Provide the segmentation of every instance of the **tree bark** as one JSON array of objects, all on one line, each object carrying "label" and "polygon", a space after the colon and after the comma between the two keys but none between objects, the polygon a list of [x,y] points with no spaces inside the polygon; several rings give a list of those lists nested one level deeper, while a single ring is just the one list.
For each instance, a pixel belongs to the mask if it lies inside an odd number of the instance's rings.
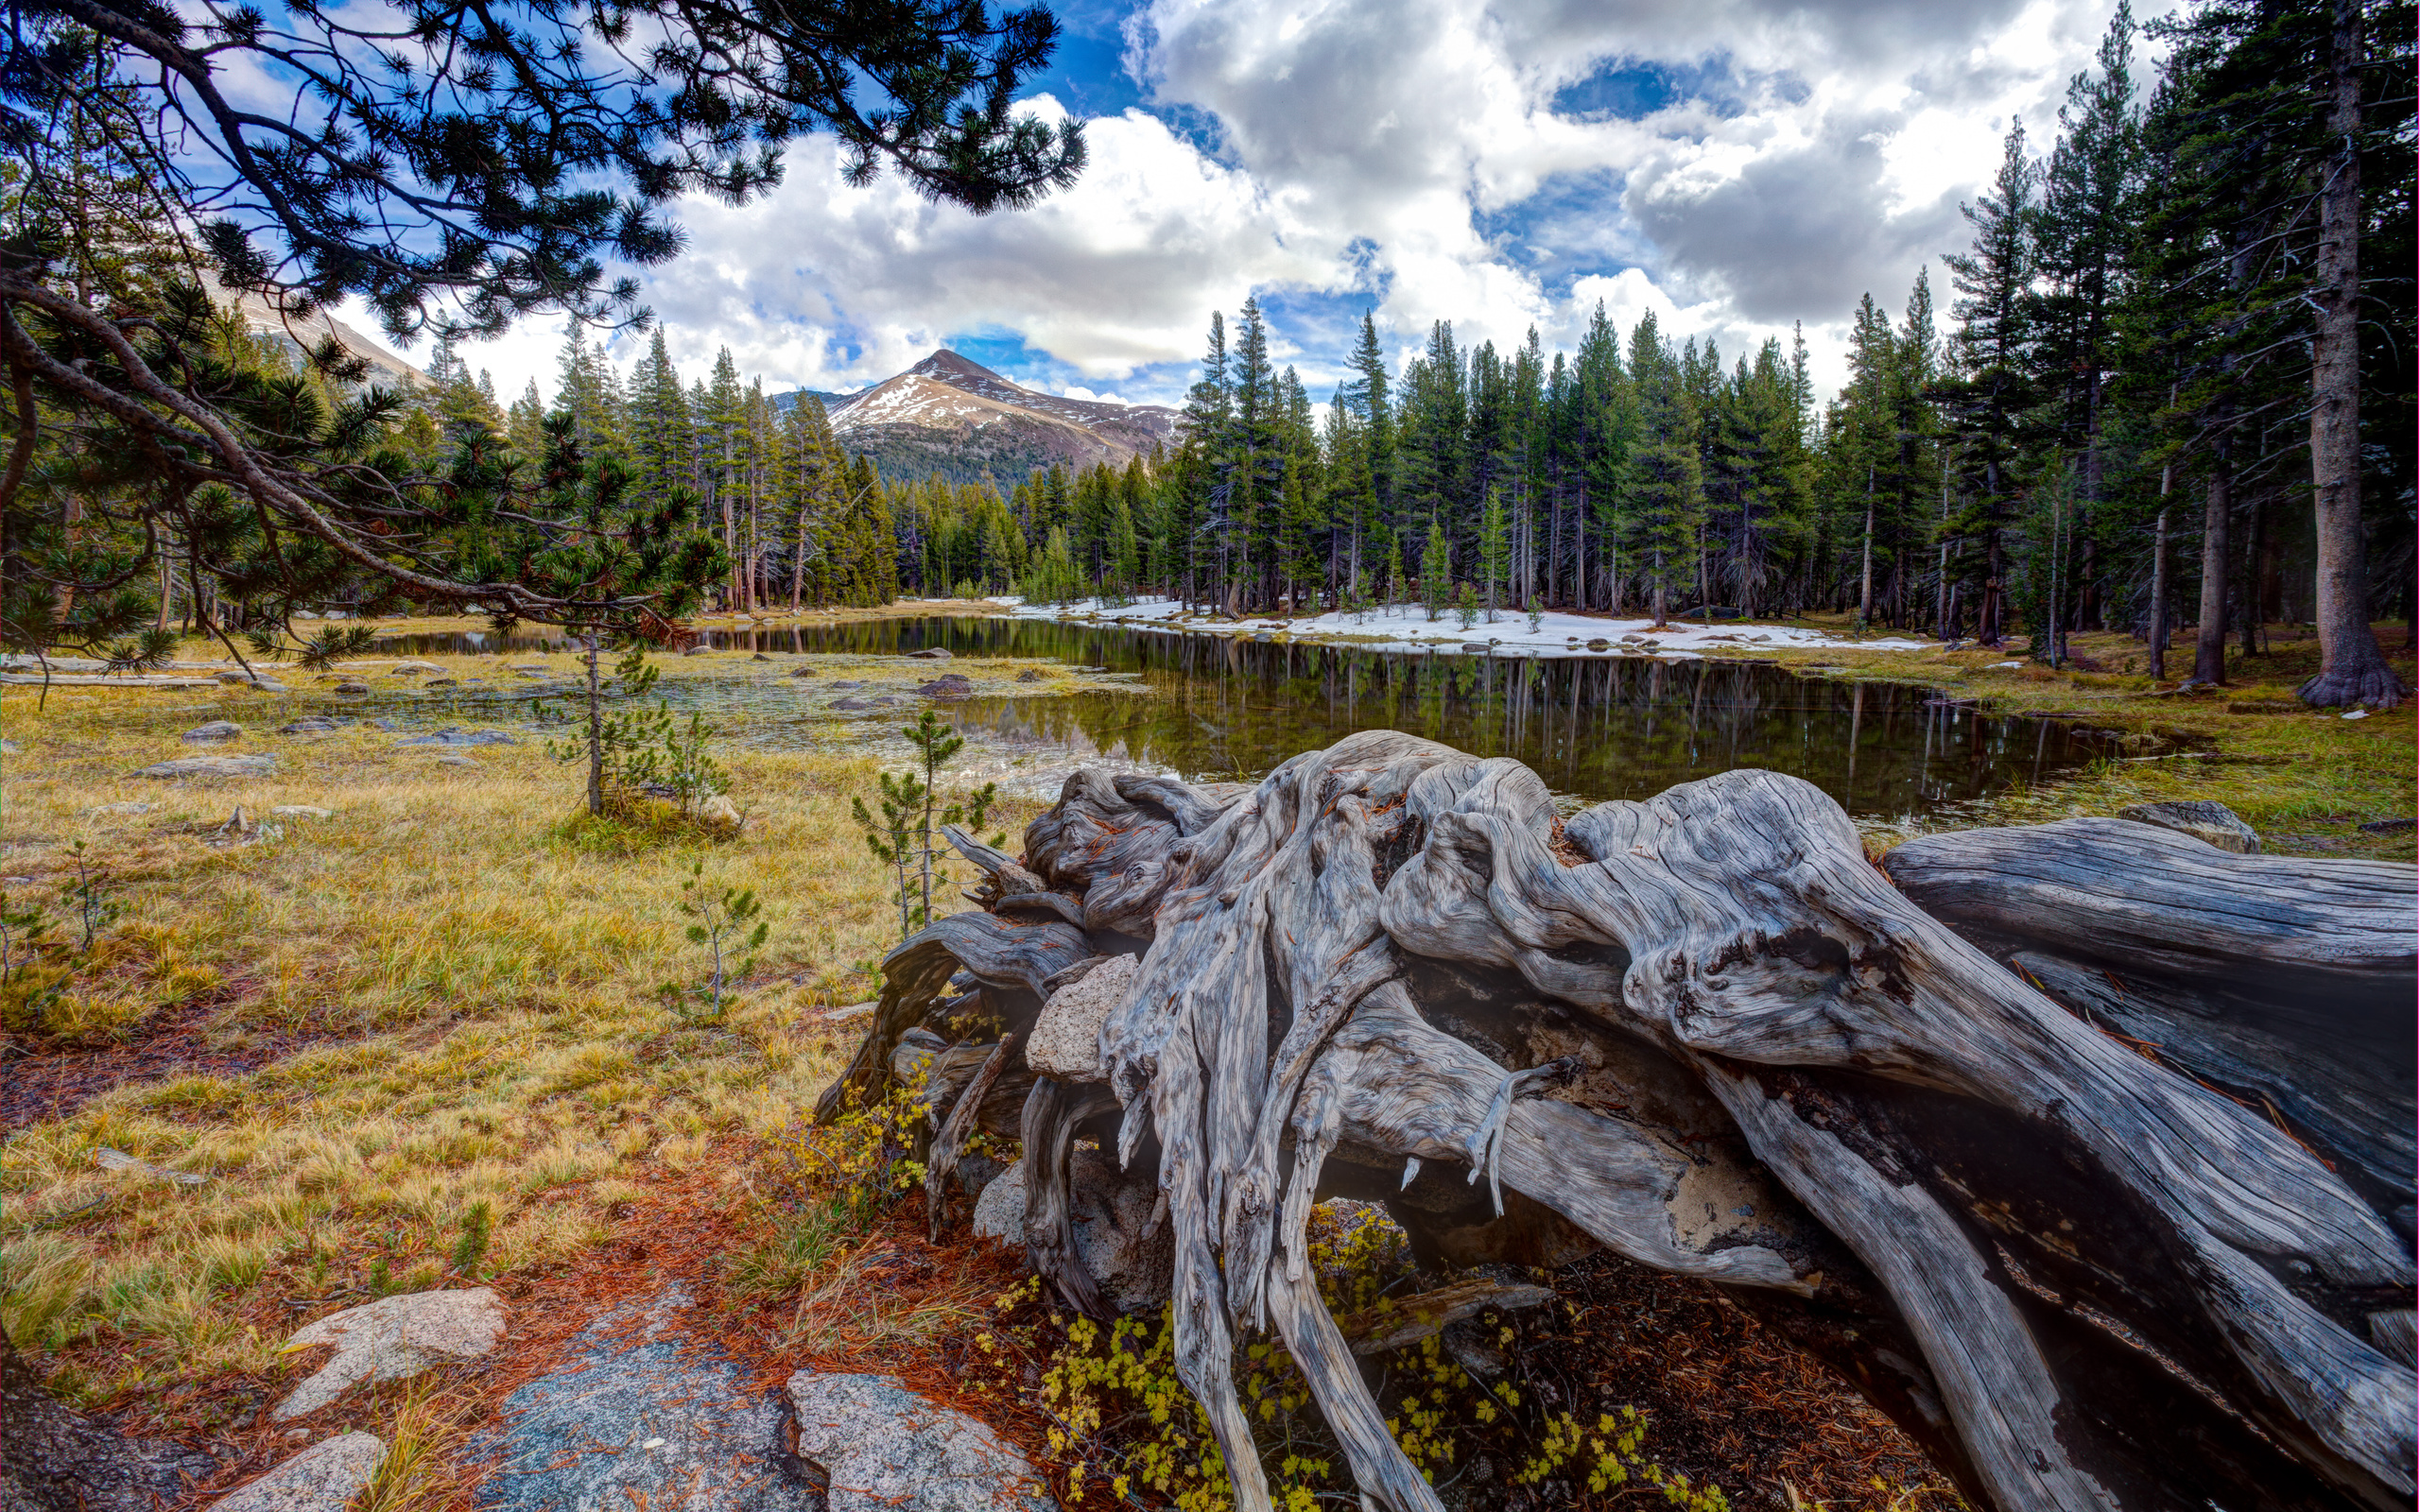
[{"label": "tree bark", "polygon": [[2231,464],[2228,440],[2222,434],[2213,446],[2205,507],[2200,606],[2192,682],[2221,685],[2227,682],[2224,661],[2228,595],[2228,541],[2233,507]]},{"label": "tree bark", "polygon": [[[1273,1329],[1299,1365],[1364,1494],[1397,1512],[1441,1505],[1397,1448],[1307,1278],[1309,1208],[1338,1190],[1382,1195],[1426,1255],[1549,1265],[1586,1243],[1729,1288],[1844,1367],[1928,1445],[1974,1501],[2004,1511],[2408,1506],[2412,1486],[2414,1382],[2392,1350],[2409,1342],[2413,1264],[2365,1176],[2357,1191],[2279,1124],[2090,1023],[1890,885],[1836,803],[1795,778],[1744,769],[1564,818],[1529,769],[1379,730],[1290,760],[1249,790],[1077,772],[1013,863],[989,852],[991,913],[944,919],[892,955],[877,1021],[850,1074],[874,1076],[961,962],[1020,1032],[1039,1014],[1050,974],[1093,953],[1142,957],[1098,1036],[1120,1161],[1156,1171],[1175,1242],[1176,1369],[1209,1415],[1247,1512],[1270,1503],[1230,1371],[1238,1329]],[[2240,918],[2241,898],[2290,908],[2238,955],[2365,980],[2375,919],[2411,894],[2408,868],[2345,879],[2267,857],[2152,897],[2141,860],[2173,863],[2157,846],[2099,863],[2125,913],[2133,985],[2185,989],[2158,973]],[[1084,1090],[1038,1081],[1026,1108],[1031,1253],[1072,1297],[1082,1294],[1052,1204]],[[1999,832],[2062,858],[2081,844],[2064,833]],[[2264,1026],[2280,1042],[2312,1039],[2312,1020],[2284,1012]],[[2355,1108],[2335,1137],[2384,1164]]]},{"label": "tree bark", "polygon": [[2371,627],[2360,493],[2359,269],[2361,8],[2359,0],[2330,0],[2329,131],[2335,149],[2324,165],[2319,203],[2321,226],[2311,296],[2318,312],[2312,349],[2311,453],[2318,545],[2317,614],[2323,669],[2298,690],[2303,700],[2316,707],[2392,707],[2406,691],[2384,659]]}]

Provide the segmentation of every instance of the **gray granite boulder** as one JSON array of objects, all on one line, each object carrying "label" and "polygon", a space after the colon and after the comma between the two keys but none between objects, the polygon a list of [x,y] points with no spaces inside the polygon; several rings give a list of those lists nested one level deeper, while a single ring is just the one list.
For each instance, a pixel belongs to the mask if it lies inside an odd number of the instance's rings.
[{"label": "gray granite boulder", "polygon": [[677,1287],[642,1304],[608,1314],[574,1340],[564,1365],[515,1390],[503,1404],[503,1429],[477,1450],[493,1456],[494,1469],[474,1497],[479,1512],[821,1512],[825,1502],[781,1466],[783,1408],[777,1394],[758,1389],[740,1365],[682,1326],[695,1304]]},{"label": "gray granite boulder", "polygon": [[209,1455],[170,1440],[130,1438],[107,1418],[76,1411],[50,1395],[26,1362],[0,1332],[0,1507],[9,1512],[151,1512],[182,1496],[186,1481],[215,1476],[219,1467]]},{"label": "gray granite boulder", "polygon": [[491,1351],[504,1332],[502,1303],[493,1289],[478,1288],[419,1293],[389,1297],[322,1317],[292,1335],[282,1352],[290,1353],[321,1346],[335,1346],[335,1355],[273,1411],[273,1418],[283,1421],[326,1406],[357,1383],[400,1379],[424,1371],[441,1360],[477,1358]]},{"label": "gray granite boulder", "polygon": [[917,1395],[889,1377],[800,1371],[788,1380],[781,1452],[786,1469],[821,1492],[829,1512],[1048,1512],[1056,1506],[1045,1485],[1023,1455],[977,1419]]},{"label": "gray granite boulder", "polygon": [[2213,800],[2186,800],[2132,805],[2118,811],[2118,817],[2154,825],[2192,836],[2226,852],[2257,854],[2261,844],[2256,831],[2225,805]]},{"label": "gray granite boulder", "polygon": [[1098,1043],[1099,1032],[1109,1013],[1125,997],[1140,966],[1140,957],[1131,955],[1111,956],[1078,980],[1052,992],[1038,1017],[1024,1052],[1029,1066],[1038,1073],[1062,1080],[1102,1081]]},{"label": "gray granite boulder", "polygon": [[183,742],[200,744],[226,742],[240,738],[243,732],[241,727],[231,721],[214,720],[197,727],[182,733],[179,738]]},{"label": "gray granite boulder", "polygon": [[909,658],[926,660],[948,660],[953,658],[953,653],[947,648],[935,646],[924,648],[907,654]]},{"label": "gray granite boulder", "polygon": [[[1153,1177],[1119,1170],[1113,1158],[1086,1145],[1078,1145],[1070,1157],[1071,1218],[1079,1258],[1113,1304],[1125,1313],[1150,1312],[1171,1297],[1174,1250],[1172,1231],[1165,1222],[1153,1224],[1160,1191]],[[1020,1160],[982,1188],[973,1213],[973,1229],[977,1236],[1021,1250],[1026,1246],[1025,1222],[1028,1192],[1024,1163]]]},{"label": "gray granite boulder", "polygon": [[137,770],[131,776],[155,780],[200,779],[228,779],[260,777],[272,774],[276,764],[273,755],[246,755],[197,756],[164,761]]},{"label": "gray granite boulder", "polygon": [[273,1469],[217,1500],[211,1512],[343,1512],[375,1473],[386,1455],[386,1444],[370,1433],[354,1431],[322,1441],[286,1459]]}]

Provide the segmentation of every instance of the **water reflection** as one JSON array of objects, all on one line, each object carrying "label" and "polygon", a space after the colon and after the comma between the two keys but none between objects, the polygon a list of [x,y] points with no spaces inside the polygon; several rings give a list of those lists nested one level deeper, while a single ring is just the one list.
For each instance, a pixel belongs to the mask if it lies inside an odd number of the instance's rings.
[{"label": "water reflection", "polygon": [[[1398,728],[1476,753],[1519,758],[1557,790],[1588,799],[1648,798],[1673,784],[1742,765],[1784,771],[1816,783],[1855,815],[1922,815],[2060,772],[2100,754],[2089,736],[2051,721],[1987,716],[1917,686],[1824,681],[1767,664],[1620,657],[1539,660],[1296,644],[1033,621],[919,616],[832,626],[708,633],[710,644],[772,653],[892,653],[941,645],[960,655],[1037,657],[1135,677],[1153,696],[1140,698],[1106,691],[1071,697],[982,698],[942,708],[959,726],[1077,751],[1124,756],[1196,778],[1254,778],[1287,757],[1368,728]],[[754,718],[746,739],[812,738],[791,696],[748,681],[669,680],[675,701]],[[522,631],[502,644],[427,634],[387,638],[378,648],[390,653],[562,648],[563,640]]]}]

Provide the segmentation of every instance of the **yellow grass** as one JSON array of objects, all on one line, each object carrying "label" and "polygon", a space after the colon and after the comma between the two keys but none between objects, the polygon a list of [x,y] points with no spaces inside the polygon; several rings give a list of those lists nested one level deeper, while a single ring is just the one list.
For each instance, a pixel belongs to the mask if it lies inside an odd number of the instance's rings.
[{"label": "yellow grass", "polygon": [[[834,1074],[845,1036],[819,1025],[821,1010],[873,996],[896,919],[848,803],[873,785],[877,763],[863,753],[717,747],[748,820],[736,836],[592,820],[578,812],[579,769],[551,761],[526,729],[520,746],[472,748],[473,768],[363,726],[311,738],[271,732],[300,712],[293,697],[57,688],[43,705],[15,687],[0,697],[0,726],[24,751],[0,764],[0,868],[10,901],[60,901],[77,840],[126,911],[33,1046],[142,1038],[151,1014],[198,1016],[206,1065],[103,1094],[65,1117],[29,1125],[0,1147],[0,1322],[18,1344],[57,1353],[60,1387],[91,1400],[236,1372],[282,1377],[296,1368],[275,1353],[298,1314],[285,1302],[444,1281],[467,1213],[485,1201],[493,1218],[481,1278],[566,1263],[610,1232],[612,1211],[656,1174],[693,1165],[717,1137],[782,1128]],[[707,883],[754,887],[772,931],[748,988],[721,1024],[685,1024],[658,1003],[659,984],[702,978],[703,952],[684,938],[679,885],[701,858]],[[138,765],[198,752],[275,752],[274,777],[163,783],[128,776]],[[236,807],[285,831],[260,843],[215,846],[207,833]],[[103,1145],[208,1180],[196,1187],[94,1164]],[[243,724],[244,738],[226,746],[182,747],[177,733],[216,716]],[[666,678],[734,675],[750,664],[737,657],[673,660]],[[437,658],[458,676],[496,672],[495,658]],[[1030,664],[959,662],[980,683]],[[327,819],[271,817],[274,806],[329,808]],[[133,801],[157,805],[142,815],[93,811]]]},{"label": "yellow grass", "polygon": [[[2206,799],[2226,803],[2260,833],[2269,853],[2361,856],[2411,862],[2415,854],[2413,831],[2366,833],[2360,823],[2413,817],[2420,728],[2414,703],[2352,719],[2302,706],[2293,690],[2318,668],[2318,644],[2307,629],[2272,626],[2269,650],[2247,659],[2231,645],[2227,688],[2169,693],[2192,663],[2192,648],[2182,633],[2169,659],[2171,680],[2156,686],[2147,678],[2148,649],[2117,632],[2072,636],[2071,649],[2104,671],[2052,670],[2026,660],[2021,640],[2007,651],[1915,652],[1839,648],[1708,647],[1709,656],[1773,661],[1798,668],[1835,667],[1828,676],[1927,683],[1997,712],[2072,712],[2085,724],[2135,737],[2123,753],[2051,783],[2009,790],[1935,825],[2028,824],[2082,815],[2107,815],[2134,803]],[[2402,651],[2403,626],[2380,626],[2381,641],[2408,687],[2415,675],[2412,656]],[[2217,754],[2216,761],[2177,758],[2203,749]],[[1818,620],[1830,633],[1844,633],[1845,625]]]}]

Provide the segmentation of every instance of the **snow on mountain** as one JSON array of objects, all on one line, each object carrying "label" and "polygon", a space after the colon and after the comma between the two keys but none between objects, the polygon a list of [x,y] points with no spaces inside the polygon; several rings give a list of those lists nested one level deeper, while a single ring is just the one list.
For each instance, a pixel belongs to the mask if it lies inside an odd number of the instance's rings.
[{"label": "snow on mountain", "polygon": [[1057,461],[1077,469],[1101,461],[1118,465],[1171,438],[1180,412],[1170,407],[1078,400],[1036,393],[945,348],[872,388],[827,404],[836,436],[850,451],[873,455],[887,476],[908,477],[937,472],[955,479],[972,480],[987,473],[1002,485],[1020,479],[1028,470]]}]

